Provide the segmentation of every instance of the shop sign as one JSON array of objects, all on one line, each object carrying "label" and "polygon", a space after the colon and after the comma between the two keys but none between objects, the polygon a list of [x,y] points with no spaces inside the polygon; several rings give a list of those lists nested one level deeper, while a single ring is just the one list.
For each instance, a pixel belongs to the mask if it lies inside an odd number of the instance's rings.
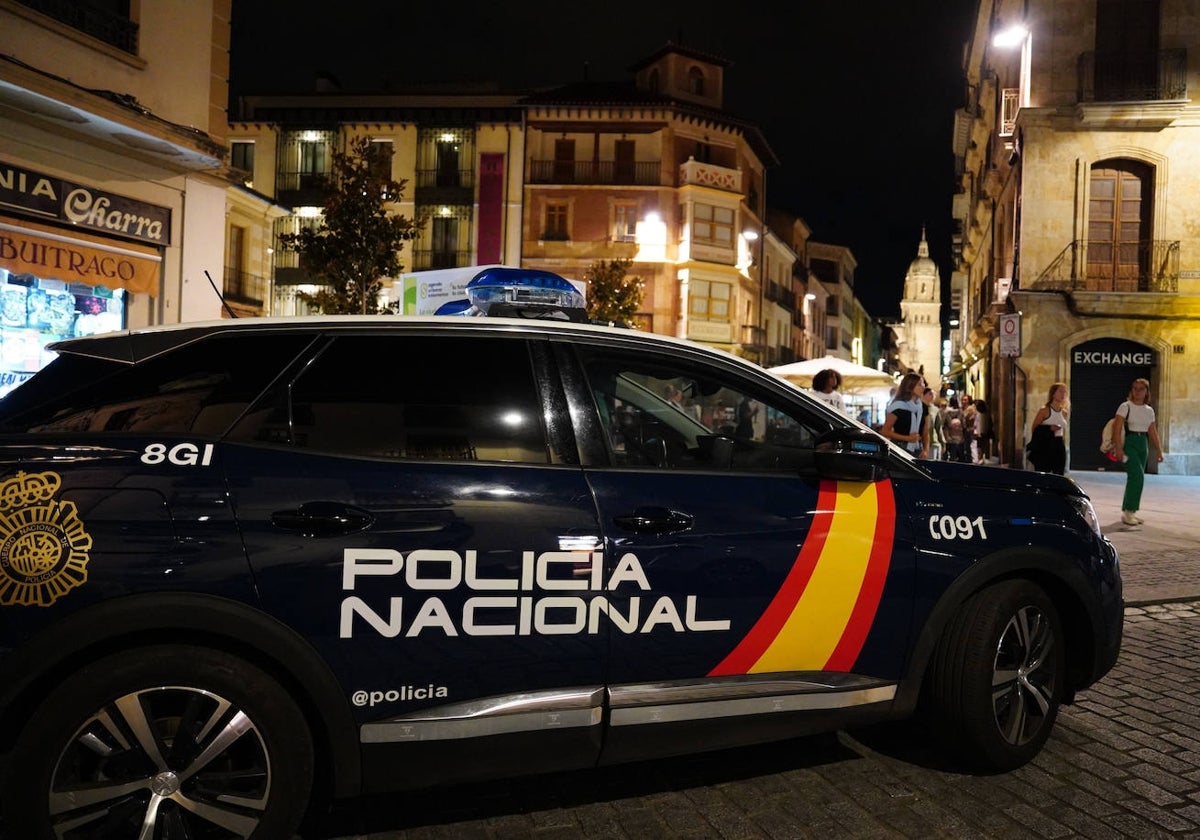
[{"label": "shop sign", "polygon": [[35,226],[27,227],[0,222],[0,266],[15,274],[30,274],[37,277],[106,288],[123,288],[136,293],[158,294],[161,258],[157,251],[135,244],[120,245],[95,238],[83,239],[62,235],[52,230]]},{"label": "shop sign", "polygon": [[0,161],[0,208],[59,222],[66,223],[98,232],[129,238],[161,246],[170,245],[171,209],[135,200],[14,166]]},{"label": "shop sign", "polygon": [[1135,349],[1087,349],[1077,348],[1072,351],[1072,360],[1074,364],[1097,366],[1155,366],[1155,355],[1153,350],[1140,346]]}]

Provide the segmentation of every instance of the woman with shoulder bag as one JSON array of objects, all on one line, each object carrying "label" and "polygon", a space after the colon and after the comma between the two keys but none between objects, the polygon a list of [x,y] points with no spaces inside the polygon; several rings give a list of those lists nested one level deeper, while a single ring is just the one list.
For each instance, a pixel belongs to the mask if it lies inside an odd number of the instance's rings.
[{"label": "woman with shoulder bag", "polygon": [[1051,385],[1047,401],[1036,413],[1032,423],[1030,449],[1030,458],[1037,470],[1061,475],[1065,474],[1066,456],[1064,433],[1069,410],[1067,403],[1067,386],[1063,383],[1057,382]]},{"label": "woman with shoulder bag", "polygon": [[1138,514],[1144,483],[1144,474],[1149,455],[1148,444],[1154,448],[1156,461],[1163,462],[1163,455],[1155,421],[1155,413],[1149,404],[1149,382],[1142,377],[1134,380],[1127,400],[1118,407],[1114,420],[1113,433],[1114,452],[1118,463],[1123,463],[1127,475],[1122,507],[1122,522],[1126,525],[1141,525],[1144,521]]}]

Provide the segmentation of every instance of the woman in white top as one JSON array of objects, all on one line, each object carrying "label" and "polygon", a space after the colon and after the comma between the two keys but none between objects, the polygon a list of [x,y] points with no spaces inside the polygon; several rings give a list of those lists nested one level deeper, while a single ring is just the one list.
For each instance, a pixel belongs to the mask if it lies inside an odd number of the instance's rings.
[{"label": "woman in white top", "polygon": [[1157,463],[1163,461],[1162,449],[1155,423],[1155,413],[1149,404],[1149,383],[1147,379],[1139,378],[1134,380],[1128,399],[1118,407],[1113,428],[1113,438],[1114,450],[1118,463],[1124,462],[1127,477],[1122,506],[1122,522],[1127,525],[1141,525],[1144,520],[1137,515],[1143,490],[1145,467],[1149,456],[1147,442],[1155,449]]},{"label": "woman in white top", "polygon": [[[1036,469],[1061,475],[1065,474],[1066,456],[1064,433],[1069,410],[1067,406],[1068,391],[1065,383],[1057,382],[1050,386],[1048,401],[1036,413],[1032,423],[1030,455]],[[1039,427],[1048,427],[1048,430],[1039,431]]]}]

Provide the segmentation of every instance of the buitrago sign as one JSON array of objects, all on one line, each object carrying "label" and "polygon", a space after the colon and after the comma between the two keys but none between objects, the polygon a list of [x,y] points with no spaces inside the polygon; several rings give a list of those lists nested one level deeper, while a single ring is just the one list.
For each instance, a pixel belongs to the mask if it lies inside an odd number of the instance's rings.
[{"label": "buitrago sign", "polygon": [[998,321],[999,339],[999,356],[1012,358],[1021,356],[1021,329],[1019,313],[1001,314]]},{"label": "buitrago sign", "polygon": [[138,201],[0,162],[0,207],[41,218],[67,223],[83,228],[162,246],[170,244],[171,212],[169,208]]}]

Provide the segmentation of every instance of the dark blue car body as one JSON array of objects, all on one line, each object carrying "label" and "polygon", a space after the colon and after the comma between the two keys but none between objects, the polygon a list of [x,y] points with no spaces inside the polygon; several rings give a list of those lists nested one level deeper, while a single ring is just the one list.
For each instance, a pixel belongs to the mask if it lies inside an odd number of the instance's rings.
[{"label": "dark blue car body", "polygon": [[[312,778],[332,796],[607,763],[746,743],[913,715],[934,683],[991,684],[1012,617],[998,616],[987,674],[948,653],[950,641],[987,636],[986,602],[1014,598],[1013,614],[1045,621],[1053,673],[1029,688],[1050,728],[1055,709],[1109,671],[1120,648],[1122,601],[1117,557],[1076,484],[1057,476],[970,465],[917,462],[758,367],[686,342],[580,325],[485,319],[323,318],[191,325],[67,341],[52,366],[0,403],[0,742],[10,777],[24,766],[29,716],[61,725],[63,741],[48,752],[70,756],[92,712],[73,712],[57,688],[80,672],[114,698],[140,687],[105,683],[89,666],[154,645],[216,652],[290,697],[311,741]],[[1003,717],[987,764],[1004,768],[1026,761],[1046,738],[1038,722]],[[290,825],[306,804],[262,788],[259,805],[229,806],[265,837],[276,812]],[[96,782],[50,758],[48,823],[57,824],[55,791]],[[665,370],[689,386],[693,404],[682,410],[656,401]],[[761,409],[748,434],[733,431],[733,394]],[[0,800],[22,825],[43,825],[12,802],[6,786]],[[186,808],[187,782],[159,798]],[[147,792],[175,771],[147,769]],[[951,690],[934,686],[934,706],[944,712]]]}]

